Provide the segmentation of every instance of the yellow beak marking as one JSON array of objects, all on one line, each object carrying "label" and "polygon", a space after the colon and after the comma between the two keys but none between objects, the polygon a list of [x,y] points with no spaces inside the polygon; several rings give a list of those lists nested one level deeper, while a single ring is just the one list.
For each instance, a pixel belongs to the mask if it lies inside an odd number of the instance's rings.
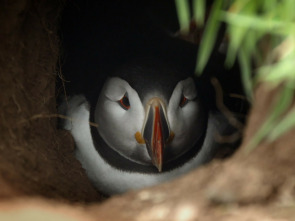
[{"label": "yellow beak marking", "polygon": [[139,131],[137,131],[134,136],[135,136],[136,141],[140,144],[145,144],[145,140],[144,139]]}]

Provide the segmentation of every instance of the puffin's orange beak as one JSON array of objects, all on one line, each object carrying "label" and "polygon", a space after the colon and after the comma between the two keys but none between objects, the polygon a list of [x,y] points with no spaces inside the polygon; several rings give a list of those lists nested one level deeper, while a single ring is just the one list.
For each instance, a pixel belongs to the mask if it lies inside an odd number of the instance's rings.
[{"label": "puffin's orange beak", "polygon": [[157,168],[160,173],[162,171],[163,159],[163,153],[165,145],[169,139],[170,135],[170,131],[169,126],[167,119],[165,107],[161,99],[157,98],[152,98],[148,103],[146,115],[146,119],[145,124],[143,128],[143,137],[145,141],[148,152],[151,158],[153,163]]}]

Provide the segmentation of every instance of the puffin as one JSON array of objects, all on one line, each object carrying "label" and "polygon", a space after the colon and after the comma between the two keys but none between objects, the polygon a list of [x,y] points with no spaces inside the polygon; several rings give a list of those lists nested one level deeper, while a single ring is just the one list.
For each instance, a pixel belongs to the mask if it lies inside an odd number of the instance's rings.
[{"label": "puffin", "polygon": [[[142,27],[142,21],[137,25],[130,25],[130,20],[122,25],[123,19],[116,18],[116,25],[119,20],[124,32],[118,32],[114,41],[114,31],[107,31],[94,25],[89,28],[82,22],[74,28],[64,28],[62,36],[65,54],[62,70],[70,86],[66,86],[68,96],[60,100],[58,109],[59,113],[66,116],[60,123],[61,127],[70,132],[75,142],[75,154],[95,188],[106,195],[120,194],[127,191],[145,188],[169,181],[189,172],[202,165],[211,161],[224,145],[216,137],[230,134],[236,131],[227,118],[215,106],[215,97],[205,73],[201,78],[194,74],[197,48],[196,46],[155,29],[151,32],[148,25]],[[210,72],[222,65],[217,65],[216,60],[204,72]],[[87,10],[87,19],[91,13]],[[82,19],[82,15],[73,17]],[[237,142],[228,145],[237,146]],[[85,32],[91,33],[85,37]],[[79,14],[83,10],[79,7]]]},{"label": "puffin", "polygon": [[128,66],[122,67],[105,81],[95,103],[90,103],[84,95],[75,95],[61,105],[60,112],[72,120],[64,120],[63,128],[71,132],[76,145],[75,157],[79,160],[87,175],[97,189],[108,195],[119,194],[131,190],[144,188],[168,181],[186,173],[212,160],[222,145],[216,140],[217,135],[225,135],[234,131],[227,118],[220,112],[216,110],[209,110],[197,87],[198,85],[193,77],[179,72],[170,65],[164,66],[156,61],[148,61],[144,59],[141,64],[138,60]]}]

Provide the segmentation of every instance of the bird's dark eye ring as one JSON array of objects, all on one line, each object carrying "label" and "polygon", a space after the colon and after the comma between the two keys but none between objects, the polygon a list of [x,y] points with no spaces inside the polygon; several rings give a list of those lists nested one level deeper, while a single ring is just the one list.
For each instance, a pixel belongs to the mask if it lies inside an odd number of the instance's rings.
[{"label": "bird's dark eye ring", "polygon": [[125,94],[118,102],[122,108],[126,110],[130,109],[130,104],[128,96]]},{"label": "bird's dark eye ring", "polygon": [[180,106],[181,108],[185,106],[189,101],[183,94],[179,104],[179,108]]}]

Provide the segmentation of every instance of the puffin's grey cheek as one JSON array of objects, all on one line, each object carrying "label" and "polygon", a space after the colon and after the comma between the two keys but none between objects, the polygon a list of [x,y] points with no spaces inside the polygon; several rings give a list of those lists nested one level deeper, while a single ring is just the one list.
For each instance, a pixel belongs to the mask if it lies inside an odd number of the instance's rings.
[{"label": "puffin's grey cheek", "polygon": [[114,140],[116,144],[118,139],[117,136],[120,135],[117,130],[121,130],[117,126],[120,125],[120,120],[124,115],[124,111],[120,110],[120,109],[116,103],[110,101],[106,101],[102,103],[98,102],[95,112],[95,120],[98,124],[98,131],[99,133],[104,139],[108,144],[112,140]]},{"label": "puffin's grey cheek", "polygon": [[174,155],[180,155],[186,152],[193,147],[203,134],[205,128],[203,111],[199,104],[195,101],[191,101],[183,108],[178,108],[178,110],[174,112],[174,115],[167,116],[171,118],[171,130],[174,130],[175,136],[173,140],[170,145],[171,147],[170,153]]},{"label": "puffin's grey cheek", "polygon": [[183,150],[183,144],[186,138],[185,137],[185,133],[184,128],[185,128],[183,119],[182,114],[182,113],[178,111],[176,112],[171,113],[168,115],[168,119],[169,121],[171,130],[174,132],[174,137],[170,144],[169,145],[170,150],[169,151],[172,155],[176,155],[180,154]]},{"label": "puffin's grey cheek", "polygon": [[108,100],[105,100],[100,103],[98,102],[96,109],[95,116],[95,121],[99,124],[98,131],[100,135],[110,148],[111,148],[126,158],[131,160],[135,162],[141,163],[150,164],[150,159],[146,150],[145,145],[139,144],[135,137],[136,131],[139,131],[142,127],[144,116],[143,110],[142,110],[131,105],[131,107],[128,111],[124,109],[116,102]]}]

